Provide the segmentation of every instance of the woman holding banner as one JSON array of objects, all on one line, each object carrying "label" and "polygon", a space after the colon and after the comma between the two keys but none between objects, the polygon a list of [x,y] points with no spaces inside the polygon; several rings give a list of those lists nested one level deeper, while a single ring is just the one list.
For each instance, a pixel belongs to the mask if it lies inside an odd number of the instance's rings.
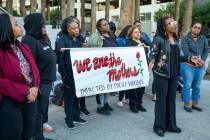
[{"label": "woman holding banner", "polygon": [[[58,57],[63,57],[62,52],[60,48],[57,44],[57,40],[60,39],[58,38],[68,33],[68,31],[66,29],[68,25],[68,22],[73,20],[73,21],[77,22],[79,26],[79,30],[80,32],[78,38],[81,40],[79,41],[85,42],[85,36],[83,36],[83,35],[80,28],[80,23],[78,18],[74,16],[70,16],[64,19],[62,24],[61,26],[61,30],[57,35],[57,39],[55,43],[55,51]],[[85,97],[81,97],[79,100],[80,104],[80,111],[81,113],[86,115],[90,115],[90,113],[87,109],[86,106],[86,102]],[[58,58],[58,62],[57,60],[58,66],[58,70],[60,73],[59,61],[60,59]]]},{"label": "woman holding banner", "polygon": [[[116,40],[119,46],[121,47],[125,47],[126,45],[127,35],[129,30],[132,26],[133,25],[129,25],[125,26],[119,35]],[[119,91],[119,99],[118,103],[117,103],[119,107],[123,107],[123,99],[125,95],[125,103],[129,103],[129,97],[128,90],[122,90],[124,91]]]},{"label": "woman holding banner", "polygon": [[[98,32],[91,35],[88,41],[88,46],[91,47],[96,47],[94,48],[101,47],[118,47],[118,45],[115,38],[110,31],[108,21],[106,19],[102,18],[97,21],[96,27],[98,31]],[[97,105],[98,103],[97,113],[104,114],[104,115],[108,115],[112,114],[109,112],[114,110],[109,106],[108,101],[109,96],[108,93],[104,93],[106,94],[102,94],[96,95]]]},{"label": "woman holding banner", "polygon": [[[130,110],[134,113],[138,113],[139,111],[144,112],[146,112],[146,110],[142,105],[142,100],[144,92],[144,87],[140,87],[142,88],[130,89],[129,92],[129,102]],[[146,46],[146,45],[141,43],[140,39],[141,35],[141,33],[140,29],[136,26],[133,26],[129,29],[128,34],[128,38],[126,42],[126,46],[137,46],[142,47],[145,49],[145,53],[146,55],[149,51],[149,50]]]},{"label": "woman holding banner", "polygon": [[152,50],[149,58],[150,64],[149,62],[149,67],[150,71],[153,68],[155,80],[157,80],[156,85],[156,90],[157,98],[155,106],[155,119],[153,129],[155,133],[159,136],[163,137],[165,132],[166,131],[176,133],[181,133],[181,129],[176,125],[176,91],[177,77],[179,74],[180,61],[184,61],[193,62],[197,63],[197,57],[195,56],[180,57],[178,42],[176,34],[177,22],[173,18],[169,17],[161,17],[157,24],[157,30],[153,42]]},{"label": "woman holding banner", "polygon": [[[63,52],[63,57],[59,57],[60,60],[59,61],[60,72],[62,79],[62,80],[66,87],[65,86],[64,97],[64,108],[66,116],[65,121],[66,127],[69,129],[74,129],[76,128],[74,124],[74,123],[78,123],[83,124],[87,123],[87,121],[80,118],[79,100],[76,96],[74,80],[73,75],[72,66],[71,62],[70,51],[65,49],[61,52]],[[66,25],[65,31],[63,35],[57,39],[57,46],[62,49],[63,48],[79,48],[83,47],[83,39],[80,38],[79,33],[79,27],[78,23],[74,20],[73,19],[69,19],[65,22],[67,22],[67,27]]]}]

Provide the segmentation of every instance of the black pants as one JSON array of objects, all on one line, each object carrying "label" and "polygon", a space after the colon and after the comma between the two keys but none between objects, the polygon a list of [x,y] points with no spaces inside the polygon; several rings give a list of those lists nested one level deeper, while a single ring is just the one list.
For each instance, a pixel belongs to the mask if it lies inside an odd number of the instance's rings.
[{"label": "black pants", "polygon": [[65,121],[71,124],[73,124],[73,120],[77,120],[80,116],[79,101],[80,100],[76,97],[75,90],[74,86],[71,86],[71,88],[65,88],[64,93],[64,109],[66,116]]},{"label": "black pants", "polygon": [[128,94],[129,96],[129,90],[125,90],[123,91],[119,91],[119,101],[122,101],[124,96],[125,96],[125,99],[128,99],[129,98]]},{"label": "black pants", "polygon": [[168,129],[174,129],[172,128],[176,127],[176,88],[177,78],[165,78],[160,76],[156,74],[154,74],[155,77],[158,82],[156,82],[156,90],[157,98],[155,106],[155,117],[154,128],[158,128],[157,127],[161,128],[165,131]]},{"label": "black pants", "polygon": [[99,93],[98,95],[97,93],[96,98],[97,105],[100,105],[101,104],[100,99]]},{"label": "black pants", "polygon": [[153,71],[153,76],[152,89],[152,94],[156,94],[156,84],[157,80],[156,80],[154,75],[155,75]]},{"label": "black pants", "polygon": [[43,124],[46,120],[46,116],[48,116],[47,113],[48,113],[49,99],[50,93],[52,89],[52,84],[41,84],[40,87],[41,95],[39,96],[37,101],[38,105],[37,119],[36,126],[35,136],[35,140],[42,140],[44,139],[43,130],[42,131],[43,127]]},{"label": "black pants", "polygon": [[80,108],[83,109],[87,108],[86,107],[85,97],[81,97],[79,100],[80,104]]},{"label": "black pants", "polygon": [[31,140],[33,136],[34,128],[35,130],[37,104],[36,102],[34,103],[20,103],[10,98],[6,97],[4,97],[2,101],[0,103],[0,139],[3,140]]},{"label": "black pants", "polygon": [[144,87],[140,88],[134,89],[129,90],[129,104],[130,108],[137,107],[142,105],[142,100],[144,92]]},{"label": "black pants", "polygon": [[45,111],[45,115],[44,118],[43,123],[47,123],[48,121],[48,110],[49,106],[49,102],[48,100],[48,105],[46,106],[48,106]]}]

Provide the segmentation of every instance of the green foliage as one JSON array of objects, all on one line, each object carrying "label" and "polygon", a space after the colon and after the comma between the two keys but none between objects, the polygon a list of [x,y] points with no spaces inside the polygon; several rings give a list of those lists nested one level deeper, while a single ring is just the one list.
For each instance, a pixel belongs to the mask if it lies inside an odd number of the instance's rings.
[{"label": "green foliage", "polygon": [[13,10],[13,11],[12,15],[16,17],[19,17],[20,16],[17,11]]},{"label": "green foliage", "polygon": [[156,22],[163,16],[171,15],[174,16],[175,10],[175,5],[171,3],[169,3],[165,8],[162,4],[161,8],[162,9],[160,9],[156,12],[155,13],[154,18]]},{"label": "green foliage", "polygon": [[54,29],[55,27],[56,29],[56,25],[57,27],[61,20],[61,13],[60,15],[61,12],[59,8],[57,8],[53,9],[50,13],[50,20],[51,18],[50,23]]},{"label": "green foliage", "polygon": [[[210,28],[210,2],[208,2],[201,5],[195,4],[194,3],[193,11],[193,15],[192,19],[193,21],[197,20],[195,21],[199,21],[204,25],[202,26]],[[155,13],[154,17],[155,21],[158,21],[158,19],[161,19],[159,18],[165,15],[173,15],[174,17],[175,11],[175,4],[171,3],[169,3],[166,7],[162,6],[161,9],[160,9],[156,12]],[[179,19],[179,28],[181,28],[182,24],[182,22],[184,14],[185,7],[184,6],[184,2],[181,2],[180,5],[179,16],[180,14]]]},{"label": "green foliage", "polygon": [[194,6],[193,11],[193,21],[200,21],[203,25],[203,27],[207,27],[210,28],[210,13],[209,15],[210,11],[210,2],[208,2],[202,5],[198,5]]}]

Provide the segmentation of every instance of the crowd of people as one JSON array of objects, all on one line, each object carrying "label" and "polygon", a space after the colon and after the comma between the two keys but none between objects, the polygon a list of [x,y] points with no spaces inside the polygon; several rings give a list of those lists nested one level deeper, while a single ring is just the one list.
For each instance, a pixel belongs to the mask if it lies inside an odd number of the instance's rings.
[{"label": "crowd of people", "polygon": [[[17,38],[23,35],[23,28],[16,22],[15,18],[7,14],[0,15],[0,113],[0,140],[50,140],[49,138],[45,138],[43,132],[45,131],[52,132],[53,128],[48,123],[48,118],[49,98],[53,83],[56,79],[56,64],[58,64],[58,70],[61,75],[62,81],[65,86],[64,91],[64,100],[65,124],[68,129],[76,129],[75,123],[86,124],[88,122],[80,117],[80,114],[90,115],[85,102],[85,97],[77,98],[75,91],[75,87],[70,55],[70,51],[66,51],[66,48],[92,48],[115,47],[124,47],[135,46],[144,48],[147,59],[149,70],[153,72],[153,78],[152,91],[153,95],[152,100],[155,101],[155,118],[153,127],[153,131],[159,136],[163,137],[166,132],[181,133],[181,129],[176,125],[176,90],[178,77],[183,79],[183,87],[181,91],[183,102],[183,109],[187,112],[191,112],[195,110],[200,112],[203,109],[199,106],[200,90],[200,86],[206,69],[205,62],[208,56],[208,43],[206,38],[201,34],[202,24],[196,21],[192,23],[190,32],[185,36],[180,38],[176,35],[177,23],[172,17],[161,17],[157,23],[157,30],[152,42],[148,35],[142,31],[141,21],[137,20],[131,25],[124,27],[118,37],[115,33],[116,27],[114,23],[108,21],[104,18],[99,19],[96,24],[97,32],[92,34],[87,41],[82,32],[80,26],[80,22],[76,17],[72,16],[65,19],[62,24],[61,31],[58,33],[55,45],[55,50],[52,49],[50,40],[46,32],[45,21],[41,13],[34,13],[24,17],[24,28],[26,33],[19,42]],[[130,111],[134,113],[143,112],[147,111],[143,104],[143,96],[145,93],[145,87],[133,89],[120,91],[119,96],[118,106],[123,107],[124,105],[123,98],[125,98],[125,102],[129,103]],[[96,95],[96,102],[98,106],[96,112],[103,115],[110,115],[113,110],[109,103],[109,95],[119,93],[105,93]],[[192,105],[190,99],[190,91],[192,88]]]}]

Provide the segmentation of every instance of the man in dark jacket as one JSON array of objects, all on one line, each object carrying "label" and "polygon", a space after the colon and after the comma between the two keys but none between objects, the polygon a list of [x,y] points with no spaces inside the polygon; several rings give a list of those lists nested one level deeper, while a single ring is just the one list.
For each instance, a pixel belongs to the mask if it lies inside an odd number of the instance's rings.
[{"label": "man in dark jacket", "polygon": [[45,27],[45,22],[43,17],[41,13],[34,13],[25,17],[24,22],[24,27],[26,31],[26,35],[22,38],[22,42],[26,43],[30,48],[31,50],[39,70],[40,74],[40,88],[41,94],[38,98],[38,112],[36,125],[36,129],[34,137],[35,140],[44,140],[47,138],[44,138],[43,133],[43,123],[47,121],[48,113],[49,98],[51,90],[52,90],[52,84],[56,79],[56,55],[52,49],[51,47],[51,43],[47,35]]}]

